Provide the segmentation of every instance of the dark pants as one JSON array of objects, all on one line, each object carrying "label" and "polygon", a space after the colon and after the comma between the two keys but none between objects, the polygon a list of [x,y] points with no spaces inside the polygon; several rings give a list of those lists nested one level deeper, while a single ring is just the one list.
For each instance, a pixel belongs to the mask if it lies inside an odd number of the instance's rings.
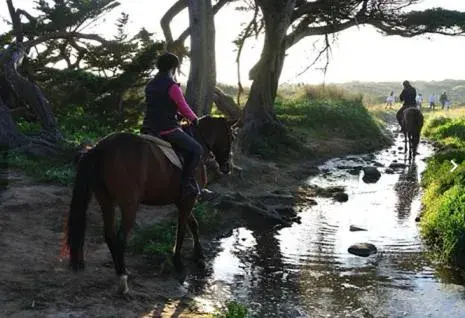
[{"label": "dark pants", "polygon": [[193,179],[195,182],[194,176],[194,172],[200,161],[203,153],[203,149],[201,145],[192,137],[183,131],[178,129],[172,132],[161,136],[160,137],[172,144],[175,149],[181,151],[184,158],[185,159],[183,173],[183,184],[189,184]]},{"label": "dark pants", "polygon": [[409,105],[403,104],[403,106],[398,110],[396,114],[396,118],[398,122],[401,127],[402,132],[404,132],[403,121],[403,112],[404,112],[406,108],[411,107],[415,107],[415,105]]}]

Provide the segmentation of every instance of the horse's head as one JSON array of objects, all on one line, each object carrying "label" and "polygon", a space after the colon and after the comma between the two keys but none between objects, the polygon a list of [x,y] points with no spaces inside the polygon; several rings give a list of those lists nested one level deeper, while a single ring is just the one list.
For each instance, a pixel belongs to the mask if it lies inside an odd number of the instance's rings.
[{"label": "horse's head", "polygon": [[197,139],[203,143],[203,145],[207,150],[212,152],[219,165],[220,171],[225,174],[229,173],[231,169],[231,150],[233,139],[233,132],[231,126],[235,124],[235,122],[230,122],[223,118],[216,118],[209,116],[204,116],[199,119],[199,125],[195,131]]}]

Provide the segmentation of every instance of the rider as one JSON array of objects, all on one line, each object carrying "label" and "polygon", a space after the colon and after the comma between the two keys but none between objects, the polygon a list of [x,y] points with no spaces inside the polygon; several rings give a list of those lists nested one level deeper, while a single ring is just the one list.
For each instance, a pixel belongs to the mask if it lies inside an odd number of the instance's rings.
[{"label": "rider", "polygon": [[399,97],[400,101],[404,102],[402,106],[398,111],[396,114],[396,117],[401,127],[401,131],[404,132],[403,121],[403,113],[406,108],[411,107],[416,107],[416,89],[409,83],[410,82],[406,80],[402,83],[404,88]]},{"label": "rider", "polygon": [[145,89],[146,103],[146,111],[141,131],[141,133],[146,133],[158,136],[169,142],[175,147],[183,152],[185,160],[182,177],[182,195],[195,196],[199,194],[199,189],[194,174],[203,153],[203,148],[195,139],[181,129],[178,120],[178,113],[190,121],[193,125],[197,126],[199,119],[186,102],[179,83],[174,80],[175,73],[180,64],[177,56],[171,53],[166,53],[159,56],[156,64],[159,71],[152,80],[150,80]]}]

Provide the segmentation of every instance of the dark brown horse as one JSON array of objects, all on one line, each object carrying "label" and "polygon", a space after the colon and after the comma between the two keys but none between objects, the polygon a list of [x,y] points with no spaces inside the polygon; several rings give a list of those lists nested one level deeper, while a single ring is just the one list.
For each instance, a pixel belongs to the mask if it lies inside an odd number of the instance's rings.
[{"label": "dark brown horse", "polygon": [[404,135],[404,148],[407,153],[407,139],[408,141],[409,160],[415,159],[417,152],[418,145],[420,141],[420,135],[424,120],[423,116],[420,110],[415,107],[410,107],[405,109],[403,113]]},{"label": "dark brown horse", "polygon": [[[86,212],[92,194],[94,194],[102,210],[104,225],[104,237],[112,256],[116,272],[120,279],[120,292],[128,293],[127,276],[124,255],[127,237],[131,230],[140,204],[155,205],[175,204],[179,211],[176,241],[174,249],[174,262],[179,269],[182,265],[180,254],[187,222],[194,239],[194,252],[197,258],[202,259],[202,249],[199,241],[198,224],[194,216],[191,212],[196,198],[181,196],[181,170],[168,160],[158,147],[154,147],[151,141],[140,136],[128,133],[116,133],[106,137],[82,156],[79,162],[72,197],[67,226],[67,245],[69,249],[70,265],[75,271],[84,269],[84,255],[83,250],[86,221]],[[202,117],[199,121],[199,125],[192,128],[194,137],[204,148],[204,157],[213,152],[222,173],[229,173],[232,136],[230,124],[223,118]],[[206,182],[206,176],[202,162],[197,172],[199,184],[203,188]],[[118,231],[115,226],[115,206],[120,207],[122,219]]]}]

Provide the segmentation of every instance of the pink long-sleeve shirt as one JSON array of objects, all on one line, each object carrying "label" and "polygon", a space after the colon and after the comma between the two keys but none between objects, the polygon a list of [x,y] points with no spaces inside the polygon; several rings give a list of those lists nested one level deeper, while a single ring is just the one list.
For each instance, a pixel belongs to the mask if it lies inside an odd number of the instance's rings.
[{"label": "pink long-sleeve shirt", "polygon": [[[168,93],[170,97],[176,104],[178,108],[179,113],[190,121],[193,121],[198,118],[187,103],[185,99],[181,89],[179,85],[175,84],[174,84],[169,88]],[[180,128],[175,128],[173,129],[168,130],[164,131],[161,131],[160,134],[161,135],[167,134],[174,131]]]}]

